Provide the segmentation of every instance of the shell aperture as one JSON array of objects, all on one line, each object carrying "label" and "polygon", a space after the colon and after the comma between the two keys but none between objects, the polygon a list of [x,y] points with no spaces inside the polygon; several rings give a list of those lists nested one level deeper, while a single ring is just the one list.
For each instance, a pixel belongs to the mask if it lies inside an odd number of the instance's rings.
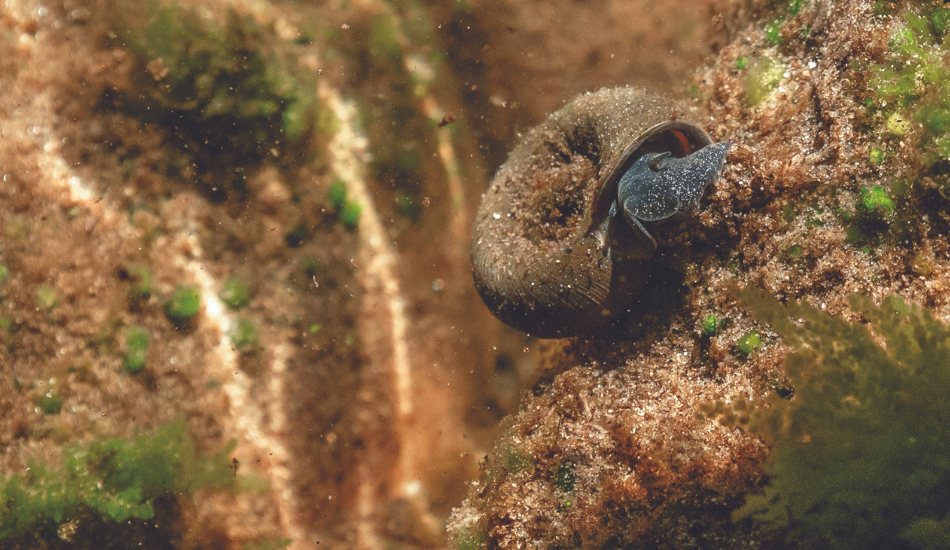
[{"label": "shell aperture", "polygon": [[618,200],[627,221],[641,231],[655,243],[654,239],[640,221],[658,221],[670,218],[681,212],[689,212],[697,209],[706,186],[717,178],[721,170],[727,153],[732,144],[728,142],[718,142],[680,158],[671,158],[671,152],[648,153],[637,159],[623,175],[618,185]]}]

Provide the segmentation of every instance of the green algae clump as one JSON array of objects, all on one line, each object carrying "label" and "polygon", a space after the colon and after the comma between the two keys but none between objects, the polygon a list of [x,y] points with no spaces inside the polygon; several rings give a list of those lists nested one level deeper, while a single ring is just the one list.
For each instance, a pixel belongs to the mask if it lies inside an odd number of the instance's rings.
[{"label": "green algae clump", "polygon": [[762,347],[762,342],[760,333],[756,331],[751,331],[746,333],[738,340],[736,345],[741,352],[746,355],[750,355]]},{"label": "green algae clump", "polygon": [[901,138],[911,133],[918,125],[923,129],[916,144],[923,155],[923,166],[929,167],[941,160],[950,159],[950,66],[946,63],[948,44],[945,36],[949,10],[937,7],[927,16],[925,7],[923,16],[908,11],[903,15],[904,22],[896,24],[891,32],[890,51],[886,60],[870,67],[871,77],[868,82],[871,93],[877,96],[886,115],[884,127],[891,136]]},{"label": "green algae clump", "polygon": [[183,421],[178,421],[151,433],[138,435],[130,439],[105,439],[66,448],[61,463],[57,465],[31,461],[28,472],[0,480],[0,541],[16,537],[31,537],[42,531],[56,532],[56,526],[92,512],[111,522],[123,522],[132,518],[147,520],[155,516],[153,504],[157,498],[172,496],[186,496],[206,487],[223,488],[234,486],[234,476],[227,458],[236,445],[234,441],[214,455],[198,454]]},{"label": "green algae clump", "polygon": [[178,286],[174,291],[172,296],[165,306],[165,312],[167,317],[173,321],[183,321],[191,318],[198,313],[200,306],[200,293],[197,288],[190,286]]},{"label": "green algae clump", "polygon": [[283,44],[271,27],[257,24],[251,16],[229,9],[223,25],[191,9],[151,1],[145,3],[138,15],[120,16],[114,26],[121,45],[130,49],[135,66],[131,88],[116,90],[118,94],[109,101],[115,109],[150,126],[161,128],[175,154],[169,158],[169,171],[192,175],[195,186],[206,195],[216,200],[243,196],[247,191],[243,170],[234,171],[234,167],[253,169],[292,150],[315,134],[317,118],[316,94],[299,94],[304,71],[289,62],[284,62],[278,52]]},{"label": "green algae clump", "polygon": [[248,319],[240,318],[232,327],[228,334],[229,338],[237,349],[242,350],[246,350],[256,345],[258,340],[257,330],[254,324]]},{"label": "green algae clump", "polygon": [[229,277],[225,282],[219,296],[222,301],[232,310],[239,310],[248,305],[250,298],[250,291],[248,286],[245,282],[233,277]]},{"label": "green algae clump", "polygon": [[126,351],[123,360],[123,365],[126,371],[133,375],[140,372],[146,363],[148,344],[149,340],[147,332],[141,327],[137,326],[133,326],[128,328],[126,332]]},{"label": "green algae clump", "polygon": [[883,215],[893,212],[895,207],[893,201],[882,187],[878,186],[874,186],[870,188],[863,188],[861,191],[861,199],[859,209],[865,213]]},{"label": "green algae clump", "polygon": [[786,359],[786,371],[795,395],[789,400],[773,394],[768,407],[757,410],[749,426],[770,444],[772,451],[765,468],[769,482],[762,493],[750,496],[735,518],[751,518],[769,528],[789,532],[811,546],[849,549],[906,547],[906,540],[925,548],[946,548],[946,534],[939,527],[950,521],[950,404],[945,395],[950,383],[950,329],[927,310],[908,304],[895,296],[877,306],[868,297],[850,296],[850,306],[867,324],[831,316],[806,303],[783,305],[749,287],[740,293],[740,299],[761,321],[768,322],[791,350]]},{"label": "green algae clump", "polygon": [[44,394],[37,396],[33,399],[34,404],[45,414],[57,414],[61,412],[62,406],[62,398],[54,392],[51,391]]}]

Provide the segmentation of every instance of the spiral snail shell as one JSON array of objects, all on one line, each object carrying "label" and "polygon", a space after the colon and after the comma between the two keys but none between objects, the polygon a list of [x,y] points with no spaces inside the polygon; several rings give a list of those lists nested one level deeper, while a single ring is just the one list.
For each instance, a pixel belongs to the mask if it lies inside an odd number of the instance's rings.
[{"label": "spiral snail shell", "polygon": [[636,88],[613,88],[580,95],[528,133],[496,174],[479,207],[474,226],[471,253],[476,288],[491,311],[504,322],[542,339],[590,334],[630,307],[647,277],[656,242],[643,222],[654,222],[696,210],[706,185],[717,178],[731,143],[715,143],[701,127],[678,120],[674,103]]}]

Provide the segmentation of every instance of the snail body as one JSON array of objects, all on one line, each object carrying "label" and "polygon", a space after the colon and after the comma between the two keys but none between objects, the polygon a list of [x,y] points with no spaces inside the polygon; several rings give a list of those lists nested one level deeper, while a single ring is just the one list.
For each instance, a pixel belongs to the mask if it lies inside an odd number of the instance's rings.
[{"label": "snail body", "polygon": [[613,88],[579,96],[528,133],[497,172],[479,207],[473,232],[471,255],[475,285],[486,304],[503,322],[543,339],[591,334],[631,306],[647,277],[656,242],[643,223],[666,219],[695,210],[707,184],[717,178],[730,143],[714,143],[702,128],[676,119],[675,104],[635,88]]}]

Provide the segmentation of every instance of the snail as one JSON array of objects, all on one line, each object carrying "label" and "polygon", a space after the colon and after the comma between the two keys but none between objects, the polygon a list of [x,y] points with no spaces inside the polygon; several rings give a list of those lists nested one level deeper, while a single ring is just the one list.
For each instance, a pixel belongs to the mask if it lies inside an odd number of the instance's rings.
[{"label": "snail", "polygon": [[591,334],[631,307],[648,275],[657,242],[645,225],[695,212],[706,186],[718,177],[731,143],[715,143],[701,127],[678,119],[675,104],[636,88],[613,88],[580,95],[526,134],[497,172],[478,209],[473,230],[471,253],[475,286],[487,306],[500,320],[533,336],[550,339]]}]

